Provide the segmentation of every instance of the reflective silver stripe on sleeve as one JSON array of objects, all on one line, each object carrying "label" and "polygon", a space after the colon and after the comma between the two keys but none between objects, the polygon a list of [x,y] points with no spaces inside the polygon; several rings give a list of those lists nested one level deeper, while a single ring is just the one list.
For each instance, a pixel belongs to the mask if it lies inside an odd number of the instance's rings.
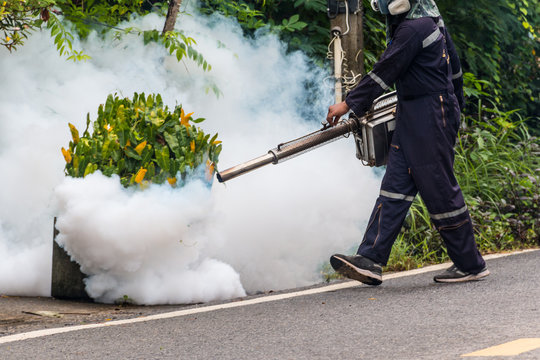
[{"label": "reflective silver stripe on sleeve", "polygon": [[455,74],[452,75],[452,80],[454,80],[459,78],[463,75],[461,67],[459,71],[459,72]]},{"label": "reflective silver stripe on sleeve", "polygon": [[374,81],[380,85],[383,90],[385,90],[389,88],[389,87],[382,79],[372,72],[369,72],[368,74]]},{"label": "reflective silver stripe on sleeve", "polygon": [[431,218],[435,220],[439,220],[449,218],[454,217],[463,213],[467,211],[467,207],[465,204],[465,206],[457,210],[449,212],[438,214],[430,214]]},{"label": "reflective silver stripe on sleeve", "polygon": [[422,41],[423,48],[426,48],[437,40],[441,33],[439,28],[437,28],[434,32],[425,39]]},{"label": "reflective silver stripe on sleeve", "polygon": [[381,196],[383,196],[394,199],[403,200],[412,202],[414,200],[415,196],[413,196],[402,194],[390,192],[383,190],[381,190],[380,193]]},{"label": "reflective silver stripe on sleeve", "polygon": [[440,28],[444,27],[444,23],[443,19],[440,19],[437,24],[438,27]]}]

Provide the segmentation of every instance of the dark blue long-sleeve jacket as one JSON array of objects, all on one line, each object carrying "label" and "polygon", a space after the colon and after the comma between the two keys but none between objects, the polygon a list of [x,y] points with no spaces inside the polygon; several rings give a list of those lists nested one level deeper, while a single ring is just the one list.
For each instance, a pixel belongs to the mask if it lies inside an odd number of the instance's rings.
[{"label": "dark blue long-sleeve jacket", "polygon": [[425,17],[417,19],[403,19],[394,31],[389,44],[381,58],[374,66],[373,70],[362,79],[358,86],[347,95],[346,102],[356,115],[360,116],[368,110],[374,100],[395,83],[399,96],[404,99],[408,99],[441,92],[447,91],[456,95],[460,108],[463,107],[462,73],[458,55],[450,36],[441,18],[433,18]]},{"label": "dark blue long-sleeve jacket", "polygon": [[373,100],[395,83],[398,95],[397,124],[392,143],[402,149],[409,167],[424,167],[430,164],[446,162],[449,168],[453,162],[453,149],[460,119],[460,109],[463,105],[462,78],[459,60],[453,44],[441,18],[424,17],[416,19],[401,19],[394,28],[388,47],[374,67],[346,97],[346,104],[359,116],[366,112],[371,107]]}]

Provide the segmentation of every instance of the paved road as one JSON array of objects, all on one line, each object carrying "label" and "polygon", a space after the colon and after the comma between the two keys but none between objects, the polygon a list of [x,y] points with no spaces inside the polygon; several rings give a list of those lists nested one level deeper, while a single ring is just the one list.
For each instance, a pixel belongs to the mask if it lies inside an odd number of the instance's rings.
[{"label": "paved road", "polygon": [[[272,301],[280,296],[250,298],[222,305],[231,307],[198,313],[204,306],[188,308],[191,313],[181,310],[173,317],[155,320],[81,330],[4,343],[0,336],[0,359],[327,359],[459,359],[462,355],[515,340],[532,338],[533,346],[540,341],[540,250],[487,261],[492,275],[483,281],[463,284],[436,284],[432,282],[433,272],[390,278],[378,287],[352,286],[352,282],[335,283],[333,288],[315,287],[310,295],[296,296],[291,292],[280,295],[290,298]],[[540,359],[540,346],[533,350],[503,359]],[[477,357],[467,357],[463,359],[481,359]]]}]

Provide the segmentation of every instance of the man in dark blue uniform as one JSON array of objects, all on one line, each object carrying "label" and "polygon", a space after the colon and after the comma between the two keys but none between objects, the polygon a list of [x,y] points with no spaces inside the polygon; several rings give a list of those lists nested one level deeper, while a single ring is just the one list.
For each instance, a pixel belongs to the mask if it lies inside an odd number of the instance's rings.
[{"label": "man in dark blue uniform", "polygon": [[345,101],[329,107],[327,120],[332,126],[350,109],[359,117],[369,109],[374,100],[395,82],[398,96],[396,124],[389,155],[386,172],[381,185],[380,193],[368,223],[363,240],[355,256],[336,254],[329,260],[336,271],[347,277],[372,285],[379,285],[382,281],[382,266],[386,265],[392,247],[414,198],[419,193],[427,207],[432,221],[443,239],[454,265],[441,274],[434,277],[436,282],[459,282],[479,279],[489,275],[485,262],[477,249],[470,216],[461,191],[453,172],[454,147],[460,122],[460,110],[463,106],[462,75],[459,59],[434,0],[372,0],[372,6],[387,16],[387,31],[388,47],[374,67],[347,96]]}]

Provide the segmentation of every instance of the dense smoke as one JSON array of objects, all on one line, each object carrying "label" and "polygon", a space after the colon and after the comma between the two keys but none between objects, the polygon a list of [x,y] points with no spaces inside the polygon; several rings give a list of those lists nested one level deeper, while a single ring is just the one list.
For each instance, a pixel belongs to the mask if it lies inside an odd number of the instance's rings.
[{"label": "dense smoke", "polygon": [[[279,143],[318,129],[332,100],[330,90],[323,85],[325,71],[311,66],[301,53],[286,53],[284,44],[270,34],[248,40],[234,21],[217,16],[204,17],[191,10],[192,16],[180,16],[177,26],[196,39],[198,48],[213,68],[208,74],[189,61],[178,63],[157,45],[144,45],[135,35],[104,42],[93,36],[82,45],[92,60],[74,63],[58,57],[49,35],[36,32],[16,53],[2,53],[0,80],[0,166],[4,170],[0,180],[0,293],[15,295],[50,295],[53,218],[58,216],[59,242],[89,276],[87,282],[87,292],[99,301],[110,302],[126,295],[140,304],[180,303],[230,298],[248,293],[307,285],[320,281],[320,267],[333,252],[353,251],[360,240],[372,203],[377,195],[378,178],[355,158],[352,139],[341,140],[280,165],[267,167],[220,185],[216,180],[210,188],[194,177],[182,189],[172,189],[167,185],[153,186],[142,192],[122,188],[116,177],[108,178],[96,173],[84,179],[65,178],[63,171],[64,160],[59,149],[69,143],[68,121],[84,130],[86,114],[95,120],[97,108],[111,92],[131,98],[133,92],[160,93],[170,108],[179,103],[188,111],[207,120],[200,125],[208,133],[218,132],[224,146],[218,167],[224,169],[263,154]],[[145,29],[160,28],[165,19],[150,15],[123,25]],[[204,89],[214,82],[224,95],[217,97]],[[316,85],[315,90],[306,91],[307,83]]]}]

